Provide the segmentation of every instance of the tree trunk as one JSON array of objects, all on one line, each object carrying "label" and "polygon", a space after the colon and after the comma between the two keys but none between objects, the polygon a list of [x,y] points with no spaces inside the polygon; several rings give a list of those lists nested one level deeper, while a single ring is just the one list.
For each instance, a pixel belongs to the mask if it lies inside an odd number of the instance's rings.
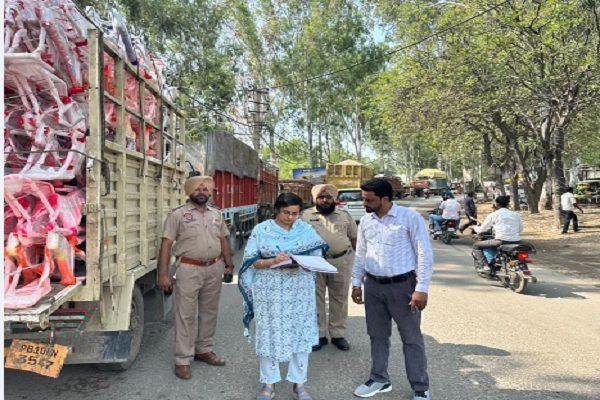
[{"label": "tree trunk", "polygon": [[323,166],[323,152],[322,133],[322,127],[319,120],[317,120],[318,136],[318,152],[319,166]]},{"label": "tree trunk", "polygon": [[517,211],[520,210],[520,202],[518,190],[518,180],[519,176],[518,172],[514,171],[512,175],[511,192],[511,196],[513,205],[513,209]]},{"label": "tree trunk", "polygon": [[559,123],[554,134],[553,147],[553,162],[552,166],[553,194],[552,198],[553,208],[555,212],[555,221],[558,228],[560,228],[562,220],[562,216],[560,210],[560,196],[564,193],[566,186],[566,181],[564,171],[564,165],[562,156],[564,149],[564,130]]},{"label": "tree trunk", "polygon": [[261,92],[257,90],[252,90],[252,98],[254,103],[252,108],[253,112],[251,116],[252,126],[252,141],[254,150],[260,154],[261,141],[262,121],[262,109]]},{"label": "tree trunk", "polygon": [[539,204],[539,208],[545,210],[552,210],[553,199],[552,194],[553,193],[552,188],[552,179],[549,175],[543,186],[542,193]]},{"label": "tree trunk", "polygon": [[331,149],[330,145],[329,128],[329,124],[327,124],[325,131],[325,138],[326,150],[327,162],[331,162]]},{"label": "tree trunk", "polygon": [[[313,130],[311,118],[311,108],[310,99],[308,93],[307,89],[305,102],[306,126],[307,133],[308,155],[308,162],[311,169],[315,167],[314,163],[313,152]],[[307,83],[307,88],[308,90],[308,85]]]}]

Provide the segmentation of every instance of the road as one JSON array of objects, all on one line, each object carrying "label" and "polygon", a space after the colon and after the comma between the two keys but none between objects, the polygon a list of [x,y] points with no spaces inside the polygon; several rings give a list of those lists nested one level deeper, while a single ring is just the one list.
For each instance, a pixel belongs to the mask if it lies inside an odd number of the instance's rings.
[{"label": "road", "polygon": [[[600,281],[574,279],[534,264],[534,270],[540,281],[524,295],[518,295],[494,282],[477,277],[473,271],[468,239],[459,239],[450,246],[435,242],[435,271],[430,292],[430,302],[423,319],[433,398],[446,400],[473,399],[523,400],[542,399],[600,399]],[[8,370],[5,376],[5,395],[7,399],[111,400],[116,399],[255,399],[257,391],[257,362],[252,345],[242,337],[241,300],[236,285],[228,284],[222,292],[216,351],[227,358],[227,366],[219,368],[197,363],[192,366],[193,380],[182,381],[174,377],[172,369],[173,328],[170,323],[158,323],[147,326],[140,356],[132,369],[123,373],[100,372],[92,366],[66,366],[57,380]],[[315,399],[341,400],[352,399],[352,389],[367,379],[370,363],[369,347],[364,318],[364,307],[351,304],[349,311],[349,332],[347,337],[353,347],[348,353],[341,352],[329,345],[311,356],[309,388]],[[390,372],[394,388],[392,392],[376,396],[382,399],[409,399],[411,392],[404,375],[404,365],[398,333],[393,333]],[[291,398],[290,384],[281,383],[276,386],[276,399]],[[404,204],[425,211],[434,202],[410,201]]]}]

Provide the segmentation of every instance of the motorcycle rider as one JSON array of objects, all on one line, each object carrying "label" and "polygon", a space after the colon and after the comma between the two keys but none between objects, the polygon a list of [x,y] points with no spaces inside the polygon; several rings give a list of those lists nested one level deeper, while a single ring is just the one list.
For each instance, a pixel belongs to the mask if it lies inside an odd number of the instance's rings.
[{"label": "motorcycle rider", "polygon": [[434,230],[435,234],[441,234],[441,223],[445,220],[457,220],[457,228],[460,221],[460,215],[461,207],[460,203],[456,200],[451,192],[448,191],[442,194],[442,202],[439,204],[438,209],[443,211],[441,216],[435,213],[429,214],[429,228]]},{"label": "motorcycle rider", "polygon": [[490,272],[490,267],[488,261],[484,255],[483,249],[492,248],[496,248],[504,244],[512,244],[519,243],[521,239],[521,233],[523,230],[523,224],[520,213],[507,209],[510,202],[510,196],[496,196],[493,207],[495,211],[488,215],[482,224],[472,228],[477,233],[483,233],[493,229],[494,239],[480,241],[476,241],[473,245],[473,254],[484,272]]}]

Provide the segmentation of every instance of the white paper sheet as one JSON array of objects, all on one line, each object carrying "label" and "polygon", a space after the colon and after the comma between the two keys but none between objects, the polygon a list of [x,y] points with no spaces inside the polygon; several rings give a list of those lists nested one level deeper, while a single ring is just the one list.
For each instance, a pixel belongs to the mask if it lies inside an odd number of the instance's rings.
[{"label": "white paper sheet", "polygon": [[276,268],[292,264],[294,262],[300,265],[309,271],[329,273],[338,273],[337,268],[327,262],[324,258],[317,256],[311,256],[291,255],[290,257],[291,259],[273,265],[271,268]]}]

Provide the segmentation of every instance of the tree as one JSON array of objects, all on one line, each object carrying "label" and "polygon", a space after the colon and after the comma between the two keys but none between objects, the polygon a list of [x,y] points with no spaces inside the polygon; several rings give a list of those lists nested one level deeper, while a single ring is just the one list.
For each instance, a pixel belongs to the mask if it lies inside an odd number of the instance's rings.
[{"label": "tree", "polygon": [[[459,25],[433,40],[422,43],[399,56],[390,72],[382,75],[376,84],[379,90],[392,90],[383,95],[385,104],[382,108],[377,98],[372,105],[390,132],[401,135],[412,129],[427,137],[439,150],[457,161],[461,161],[461,153],[456,149],[480,149],[487,164],[499,164],[508,176],[522,176],[530,212],[537,212],[540,194],[547,177],[553,177],[555,200],[565,184],[564,162],[567,143],[578,130],[573,126],[579,114],[588,112],[598,97],[597,35],[593,32],[593,14],[580,3],[551,0],[543,2],[510,2],[464,24]],[[484,9],[480,2],[468,1],[446,3],[407,1],[403,2],[377,1],[381,15],[395,27],[405,41],[411,41],[429,34],[434,30],[452,25]],[[389,121],[395,121],[396,127],[390,126]],[[396,128],[401,120],[402,129]]]}]

